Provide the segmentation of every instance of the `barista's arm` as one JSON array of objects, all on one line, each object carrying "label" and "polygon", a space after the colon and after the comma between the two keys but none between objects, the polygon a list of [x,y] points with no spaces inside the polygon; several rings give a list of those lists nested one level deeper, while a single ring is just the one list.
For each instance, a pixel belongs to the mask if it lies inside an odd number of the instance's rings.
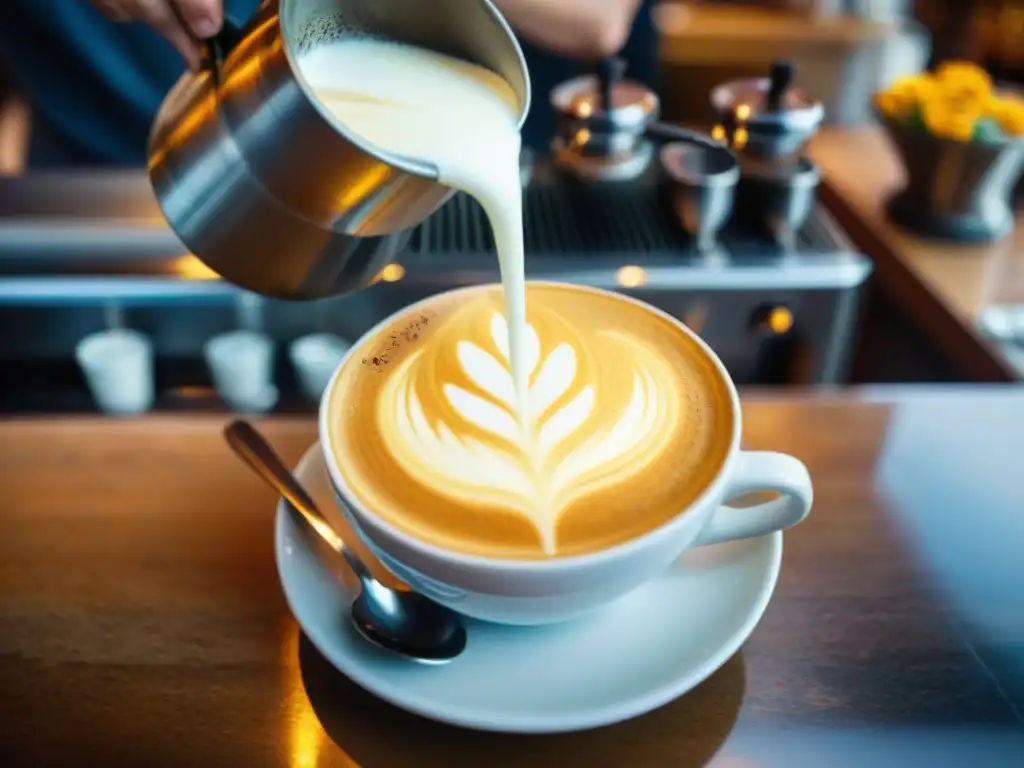
[{"label": "barista's arm", "polygon": [[[495,0],[496,4],[520,34],[536,44],[562,54],[578,58],[593,58],[613,55],[619,52],[628,38],[640,0]],[[199,61],[199,47],[195,40],[212,36],[220,28],[223,17],[222,0],[91,0],[101,11],[114,21],[143,21],[164,35],[193,66]]]},{"label": "barista's arm", "polygon": [[597,58],[617,54],[627,42],[640,0],[493,0],[519,34],[532,43],[564,55],[576,58]]}]

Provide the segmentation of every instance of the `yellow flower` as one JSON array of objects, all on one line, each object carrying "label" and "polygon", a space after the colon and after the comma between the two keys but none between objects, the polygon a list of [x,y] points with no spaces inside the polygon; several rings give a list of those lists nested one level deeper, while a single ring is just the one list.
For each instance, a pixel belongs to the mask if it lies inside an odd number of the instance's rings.
[{"label": "yellow flower", "polygon": [[981,68],[968,62],[949,62],[940,66],[936,74],[938,89],[946,100],[962,102],[964,110],[973,110],[981,113],[990,100],[992,91],[991,77]]},{"label": "yellow flower", "polygon": [[1006,98],[993,97],[989,103],[988,114],[998,123],[1000,128],[1007,136],[1014,137],[1024,136],[1024,101],[1012,97]]},{"label": "yellow flower", "polygon": [[935,90],[935,81],[928,75],[915,75],[899,78],[887,89],[877,94],[875,98],[876,107],[887,117],[898,119],[910,117]]},{"label": "yellow flower", "polygon": [[908,116],[914,105],[901,97],[892,91],[882,91],[875,95],[875,106],[885,116],[896,119]]},{"label": "yellow flower", "polygon": [[948,139],[965,142],[970,141],[973,136],[977,121],[981,114],[980,110],[973,109],[973,105],[965,105],[961,100],[944,98],[944,94],[939,94],[934,98],[927,100],[922,106],[921,115],[923,122],[929,133],[938,138]]},{"label": "yellow flower", "polygon": [[991,79],[987,72],[981,67],[971,62],[965,61],[949,61],[940,65],[936,72],[936,76],[941,80],[974,80],[985,83],[991,88]]}]

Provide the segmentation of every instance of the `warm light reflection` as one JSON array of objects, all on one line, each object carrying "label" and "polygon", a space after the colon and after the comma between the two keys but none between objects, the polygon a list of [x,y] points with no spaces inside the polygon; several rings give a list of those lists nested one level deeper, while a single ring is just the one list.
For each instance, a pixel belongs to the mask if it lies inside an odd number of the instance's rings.
[{"label": "warm light reflection", "polygon": [[[336,203],[337,211],[343,211],[351,209],[361,204],[371,195],[378,191],[394,172],[391,167],[383,163],[374,163],[360,167],[358,174],[354,171],[350,176],[346,177],[345,184],[339,187]],[[375,214],[380,214],[375,208],[368,217],[362,229],[366,231],[371,231],[366,228],[366,223],[374,224],[376,220]],[[386,216],[391,212],[388,208]]]},{"label": "warm light reflection", "polygon": [[792,328],[794,321],[791,311],[784,307],[775,307],[769,314],[767,323],[772,332],[776,334],[782,334],[786,333]]},{"label": "warm light reflection", "polygon": [[188,400],[194,400],[209,399],[216,396],[216,391],[213,387],[193,385],[186,385],[171,389],[169,393],[176,397]]},{"label": "warm light reflection", "polygon": [[640,266],[632,265],[628,265],[620,268],[617,273],[616,278],[617,282],[621,287],[628,288],[634,288],[642,286],[647,282],[648,276],[646,270]]},{"label": "warm light reflection", "polygon": [[[215,120],[221,100],[230,96],[219,97],[210,71],[205,71],[194,76],[198,79],[204,78],[210,81],[201,93],[201,97],[191,103],[188,110],[178,117],[176,124],[166,133],[162,145],[157,145],[152,151],[148,161],[149,168],[157,167],[164,162],[167,152],[179,149]],[[227,78],[219,85],[228,94],[241,90],[252,90],[267,59],[282,56],[283,41],[276,38],[272,44],[264,46],[264,50],[252,54],[230,70]],[[278,26],[278,15],[274,14],[249,31],[245,41],[239,46],[239,50],[255,41],[260,42],[270,37],[269,32]],[[193,89],[184,93],[198,92]]]},{"label": "warm light reflection", "polygon": [[[280,25],[278,14],[273,14],[264,19],[260,24],[249,30],[244,40],[236,50],[244,60],[239,64],[232,67],[223,85],[227,90],[249,89],[257,79],[266,62],[282,55],[283,47],[283,36],[274,35],[272,31]],[[261,50],[253,50],[257,46]]]},{"label": "warm light reflection", "polygon": [[[155,146],[148,159],[148,165],[150,170],[164,163],[166,152],[178,150],[185,144],[204,126],[214,119],[217,103],[215,95],[211,89],[198,103],[194,104],[190,110],[181,116],[176,124],[166,135],[164,142]],[[209,78],[211,74],[205,73],[199,77]]]},{"label": "warm light reflection", "polygon": [[170,264],[172,271],[180,277],[187,280],[216,280],[221,279],[219,274],[217,273],[196,257],[190,254],[186,254],[172,260]]},{"label": "warm light reflection", "polygon": [[712,128],[711,137],[715,140],[721,142],[725,142],[727,137],[725,127],[722,125],[717,125]]},{"label": "warm light reflection", "polygon": [[573,139],[573,143],[577,146],[583,146],[590,142],[591,137],[591,133],[589,129],[583,128],[576,132]]},{"label": "warm light reflection", "polygon": [[400,280],[404,277],[406,272],[404,267],[397,263],[393,263],[386,266],[379,274],[379,279],[385,282],[396,282]]},{"label": "warm light reflection", "polygon": [[746,145],[749,138],[749,134],[745,128],[739,127],[734,132],[732,144],[734,148],[742,150]]},{"label": "warm light reflection", "polygon": [[302,683],[298,652],[299,646],[299,630],[297,625],[291,624],[282,643],[283,660],[282,665],[284,676],[286,744],[289,752],[290,764],[293,768],[316,768],[326,737],[322,727],[308,700]]},{"label": "warm light reflection", "polygon": [[735,112],[736,119],[742,122],[746,122],[751,116],[751,106],[746,103],[737,105]]},{"label": "warm light reflection", "polygon": [[584,119],[591,117],[593,114],[593,106],[591,102],[587,101],[581,101],[576,104],[575,112],[577,117]]}]

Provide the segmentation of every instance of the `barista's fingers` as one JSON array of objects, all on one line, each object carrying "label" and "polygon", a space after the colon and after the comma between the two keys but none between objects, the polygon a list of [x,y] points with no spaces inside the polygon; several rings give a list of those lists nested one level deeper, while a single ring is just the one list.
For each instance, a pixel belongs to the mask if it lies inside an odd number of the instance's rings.
[{"label": "barista's fingers", "polygon": [[191,68],[195,68],[199,65],[201,55],[199,45],[194,35],[185,27],[184,23],[179,17],[177,7],[172,7],[171,3],[166,0],[134,0],[135,9],[135,17],[144,22],[165,37],[183,56]]},{"label": "barista's fingers", "polygon": [[219,32],[223,22],[223,5],[222,0],[171,0],[177,7],[179,17],[195,37],[201,39],[207,39],[214,36]]}]

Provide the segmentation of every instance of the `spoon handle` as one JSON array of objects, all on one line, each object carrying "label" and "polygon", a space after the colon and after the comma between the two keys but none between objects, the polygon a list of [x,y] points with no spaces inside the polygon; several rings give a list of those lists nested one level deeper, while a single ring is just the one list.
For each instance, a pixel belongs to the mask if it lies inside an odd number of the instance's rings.
[{"label": "spoon handle", "polygon": [[675,142],[680,142],[708,149],[730,151],[724,143],[700,132],[667,123],[655,122],[648,126],[645,133],[646,137],[660,143]]},{"label": "spoon handle", "polygon": [[235,420],[224,429],[224,437],[236,455],[244,461],[269,485],[278,492],[334,550],[347,556],[347,549],[307,493],[297,481],[279,456],[261,434],[249,423],[243,420]]}]

